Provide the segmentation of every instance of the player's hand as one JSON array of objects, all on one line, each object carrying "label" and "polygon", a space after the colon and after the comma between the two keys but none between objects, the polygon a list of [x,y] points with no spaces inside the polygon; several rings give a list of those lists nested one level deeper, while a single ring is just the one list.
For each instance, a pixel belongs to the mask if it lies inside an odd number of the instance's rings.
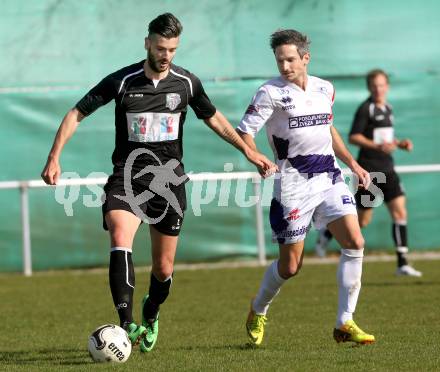
[{"label": "player's hand", "polygon": [[269,177],[275,173],[278,169],[277,165],[275,164],[262,154],[252,150],[246,154],[247,159],[251,162],[257,167],[258,171],[262,178],[266,178]]},{"label": "player's hand", "polygon": [[359,187],[361,187],[365,189],[367,189],[371,183],[371,181],[370,174],[358,164],[358,163],[354,161],[351,167],[351,169],[354,175],[356,175],[359,181]]},{"label": "player's hand", "polygon": [[45,183],[49,185],[53,185],[57,184],[59,178],[61,173],[61,167],[60,167],[58,159],[56,159],[52,157],[48,157],[47,163],[46,164],[41,174],[41,176]]},{"label": "player's hand", "polygon": [[392,141],[394,142],[386,142],[382,144],[379,145],[379,150],[387,154],[391,154],[397,147],[397,141]]},{"label": "player's hand", "polygon": [[413,149],[413,144],[411,140],[407,139],[403,139],[398,143],[398,147],[401,149],[408,151],[412,151]]}]

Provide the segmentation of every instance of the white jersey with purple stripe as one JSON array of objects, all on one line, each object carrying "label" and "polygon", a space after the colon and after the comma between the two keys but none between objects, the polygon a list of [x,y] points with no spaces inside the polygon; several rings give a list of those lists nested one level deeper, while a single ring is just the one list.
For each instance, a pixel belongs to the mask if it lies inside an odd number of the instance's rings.
[{"label": "white jersey with purple stripe", "polygon": [[275,183],[275,193],[294,189],[302,195],[319,192],[342,180],[341,171],[335,159],[330,128],[333,122],[332,106],[334,99],[334,86],[329,82],[313,76],[308,76],[307,86],[305,91],[293,83],[287,81],[280,77],[268,81],[259,88],[238,127],[241,132],[254,136],[264,125],[268,139],[281,174]]}]

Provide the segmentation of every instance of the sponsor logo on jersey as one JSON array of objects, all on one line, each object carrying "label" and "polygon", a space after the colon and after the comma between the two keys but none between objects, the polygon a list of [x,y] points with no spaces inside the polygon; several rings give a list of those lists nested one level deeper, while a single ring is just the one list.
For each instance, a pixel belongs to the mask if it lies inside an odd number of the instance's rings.
[{"label": "sponsor logo on jersey", "polygon": [[137,117],[134,117],[132,123],[132,129],[134,134],[145,134],[146,132],[146,118],[141,116]]},{"label": "sponsor logo on jersey", "polygon": [[292,105],[283,106],[282,109],[282,110],[286,111],[295,109],[296,106],[292,104]]},{"label": "sponsor logo on jersey", "polygon": [[323,113],[319,114],[308,115],[293,117],[289,117],[289,128],[292,129],[313,126],[331,124],[332,114]]},{"label": "sponsor logo on jersey", "polygon": [[166,94],[166,107],[170,109],[171,111],[175,110],[180,103],[181,103],[181,99],[179,94],[177,93],[168,93],[170,94]]},{"label": "sponsor logo on jersey", "polygon": [[299,217],[299,210],[300,209],[296,208],[292,210],[291,210],[288,215],[287,220],[289,220],[290,221],[299,219],[300,215]]},{"label": "sponsor logo on jersey", "polygon": [[168,117],[165,116],[160,119],[160,121],[161,133],[165,133],[169,134],[173,132],[173,118],[172,116],[168,116]]},{"label": "sponsor logo on jersey", "polygon": [[315,114],[313,115],[309,115],[290,117],[289,120],[289,128],[291,129],[308,127],[312,127],[316,125],[325,125],[331,123],[332,115],[330,114]]},{"label": "sponsor logo on jersey", "polygon": [[259,110],[259,107],[256,105],[251,105],[253,104],[249,105],[247,109],[245,114],[248,115],[254,115],[258,114]]},{"label": "sponsor logo on jersey", "polygon": [[282,110],[286,111],[291,110],[295,108],[295,105],[293,104],[289,104],[292,102],[292,98],[288,96],[286,96],[281,98],[281,102],[283,103]]},{"label": "sponsor logo on jersey", "polygon": [[129,94],[129,97],[132,98],[142,98],[143,96],[143,94],[141,93],[133,93]]},{"label": "sponsor logo on jersey", "polygon": [[157,142],[175,140],[178,138],[179,128],[180,112],[176,113],[127,113],[128,139],[129,141],[138,142]]}]

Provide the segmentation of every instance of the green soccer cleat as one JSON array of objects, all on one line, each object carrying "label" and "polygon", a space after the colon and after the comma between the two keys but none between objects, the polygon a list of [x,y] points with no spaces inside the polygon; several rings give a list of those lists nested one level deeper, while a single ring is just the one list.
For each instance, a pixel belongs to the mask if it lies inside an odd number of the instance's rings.
[{"label": "green soccer cleat", "polygon": [[255,312],[252,308],[252,302],[251,305],[251,309],[250,309],[246,323],[246,328],[250,345],[254,346],[258,346],[262,343],[264,334],[264,327],[267,319],[265,315],[257,314]]},{"label": "green soccer cleat", "polygon": [[349,320],[338,329],[334,328],[333,335],[334,339],[339,343],[342,342],[346,342],[350,341],[359,344],[371,344],[375,342],[375,336],[368,334],[358,327],[353,320]]},{"label": "green soccer cleat", "polygon": [[142,316],[142,325],[146,328],[146,332],[140,343],[140,350],[143,352],[151,352],[154,347],[157,340],[159,330],[158,321],[159,317],[159,313],[157,314],[155,319],[145,319],[143,313],[144,304],[150,295],[146,295],[143,299],[141,312]]},{"label": "green soccer cleat", "polygon": [[141,325],[138,326],[136,323],[132,322],[132,323],[128,324],[126,328],[125,329],[127,333],[128,337],[132,344],[134,346],[139,344],[142,338],[143,338],[147,331],[146,327],[145,327]]}]

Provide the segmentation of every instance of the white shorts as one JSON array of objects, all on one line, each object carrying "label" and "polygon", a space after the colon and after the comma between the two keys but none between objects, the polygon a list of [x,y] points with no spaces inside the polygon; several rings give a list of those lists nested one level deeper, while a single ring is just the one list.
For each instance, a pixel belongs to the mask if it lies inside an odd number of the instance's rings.
[{"label": "white shorts", "polygon": [[[286,244],[298,242],[304,240],[309,229],[312,220],[316,229],[321,229],[327,226],[330,222],[347,215],[357,215],[355,200],[347,185],[343,182],[339,182],[324,191],[305,197],[303,194],[300,199],[296,199],[293,191],[289,198],[281,198],[282,202],[277,198],[273,198],[270,209],[270,222],[272,230],[273,241],[282,244]],[[283,190],[283,194],[286,195],[286,190]]]}]

